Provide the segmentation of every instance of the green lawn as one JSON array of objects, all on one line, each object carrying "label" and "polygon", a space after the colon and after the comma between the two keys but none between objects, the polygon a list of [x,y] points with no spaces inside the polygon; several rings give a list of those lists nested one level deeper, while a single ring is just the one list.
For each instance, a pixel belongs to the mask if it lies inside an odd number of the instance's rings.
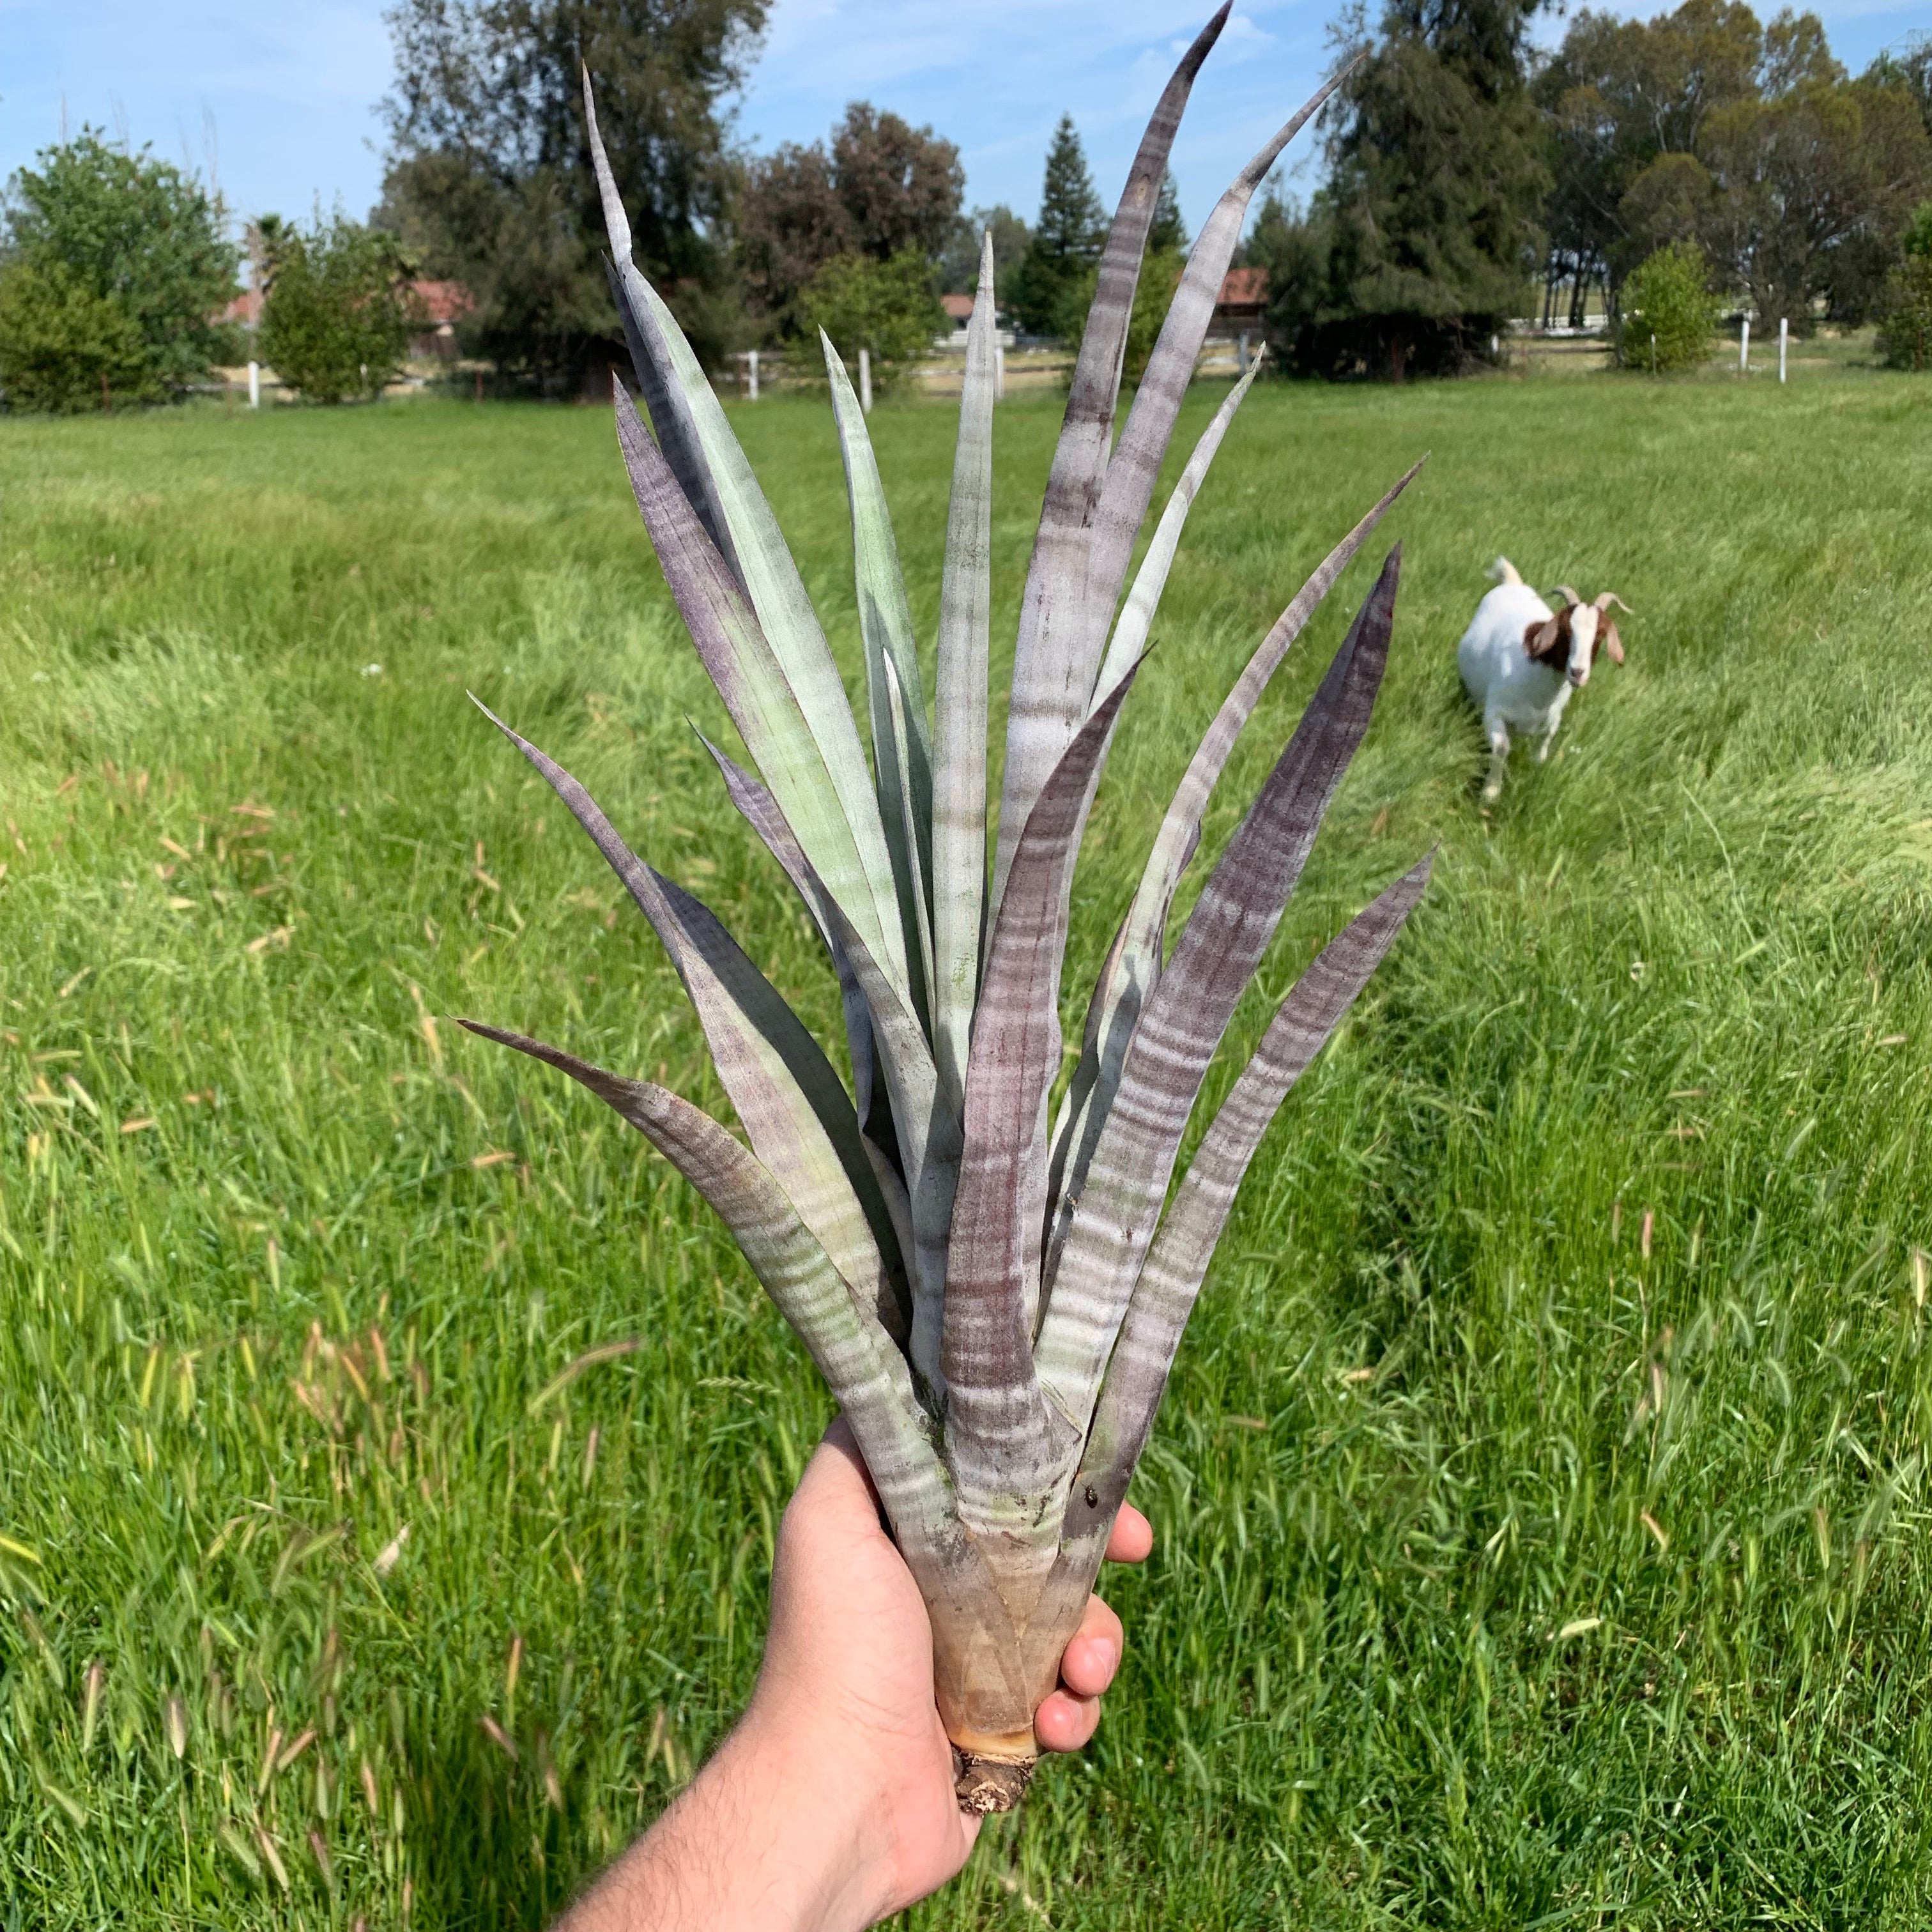
[{"label": "green lawn", "polygon": [[[1262,992],[1433,841],[1429,898],[1256,1162],[1136,1487],[1160,1537],[1146,1572],[1112,1583],[1129,1661],[1098,1741],[997,1824],[920,1925],[1056,1927],[1920,1925],[1932,1914],[1932,384],[1847,368],[1776,383],[1610,377],[1256,392],[1224,449],[1172,581],[1076,890],[1070,1000],[1082,1000],[1170,787],[1234,670],[1306,571],[1392,477],[1435,453],[1389,527],[1406,545],[1392,668]],[[691,1772],[746,1695],[758,1654],[772,1525],[828,1404],[727,1239],[662,1162],[562,1079],[460,1034],[461,1012],[525,1028],[718,1106],[718,1090],[657,943],[539,782],[469,706],[466,688],[592,785],[634,843],[704,895],[828,1038],[836,987],[686,722],[722,718],[669,608],[604,411],[430,404],[0,424],[0,1928],[537,1926]],[[1629,663],[1600,664],[1538,770],[1522,754],[1486,820],[1474,798],[1484,754],[1453,651],[1490,562],[1616,590]],[[842,483],[829,412],[804,398],[736,416],[849,671],[856,670]],[[874,418],[916,616],[930,638],[952,420],[938,405]],[[1058,406],[1002,407],[995,635],[1009,641]],[[1379,560],[1360,560],[1276,684],[1222,788],[1210,851],[1250,796]]]}]

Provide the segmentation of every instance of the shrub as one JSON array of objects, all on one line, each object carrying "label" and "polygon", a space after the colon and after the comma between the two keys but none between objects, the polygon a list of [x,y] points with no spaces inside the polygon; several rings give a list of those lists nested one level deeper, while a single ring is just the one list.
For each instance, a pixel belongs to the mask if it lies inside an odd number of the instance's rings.
[{"label": "shrub", "polygon": [[[1123,377],[1127,383],[1137,387],[1148,365],[1185,263],[1180,251],[1158,251],[1149,249],[1136,284],[1124,356]],[[1089,270],[1068,290],[1060,328],[1076,355],[1084,336],[1087,315],[1097,289],[1097,270]]]},{"label": "shrub", "polygon": [[[33,169],[20,170],[10,182],[4,220],[10,253],[19,260],[50,273],[58,266],[68,277],[23,291],[20,298],[44,322],[62,313],[76,341],[124,343],[126,333],[91,304],[76,305],[76,287],[116,308],[133,326],[146,370],[144,377],[116,382],[109,369],[111,392],[153,398],[200,379],[232,352],[232,332],[215,320],[234,293],[238,252],[227,238],[225,208],[194,178],[151,154],[107,145],[98,130],[85,128],[76,139],[41,152]],[[55,385],[62,395],[99,394],[98,369],[90,376],[60,377]]]},{"label": "shrub", "polygon": [[1932,253],[1910,254],[1888,278],[1882,304],[1877,345],[1889,366],[1922,371],[1932,368]]},{"label": "shrub", "polygon": [[906,249],[884,262],[857,254],[842,255],[822,265],[804,288],[801,301],[808,321],[824,331],[848,363],[855,362],[860,347],[869,351],[875,384],[890,384],[926,350],[934,333],[946,325],[933,290],[932,269],[926,258],[916,250]]},{"label": "shrub", "polygon": [[339,214],[326,224],[319,218],[308,232],[264,220],[268,284],[258,341],[261,356],[283,381],[311,400],[334,404],[353,394],[376,394],[394,373],[408,343],[415,304],[407,281],[408,265],[394,238],[348,220]]},{"label": "shrub", "polygon": [[157,400],[162,393],[139,327],[121,303],[99,294],[63,262],[20,260],[0,275],[0,385],[13,409],[48,412],[76,412],[101,407],[105,398],[125,403]]},{"label": "shrub", "polygon": [[1720,304],[1710,289],[1708,266],[1702,251],[1692,242],[1677,242],[1654,251],[1634,271],[1624,285],[1619,357],[1624,365],[1647,370],[1652,368],[1651,338],[1654,336],[1654,369],[1660,374],[1694,368],[1706,358],[1718,321]]}]

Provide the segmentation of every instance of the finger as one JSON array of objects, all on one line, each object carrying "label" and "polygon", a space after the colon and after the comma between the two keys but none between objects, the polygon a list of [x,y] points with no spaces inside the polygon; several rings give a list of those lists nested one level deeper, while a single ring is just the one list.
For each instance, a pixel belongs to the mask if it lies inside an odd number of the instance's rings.
[{"label": "finger", "polygon": [[793,1507],[814,1522],[856,1532],[880,1528],[880,1507],[878,1495],[848,1422],[842,1414],[835,1418],[803,1471],[793,1499]]},{"label": "finger", "polygon": [[1036,1738],[1044,1750],[1056,1752],[1074,1751],[1082,1748],[1091,1738],[1100,1720],[1100,1700],[1096,1697],[1079,1697],[1064,1690],[1055,1690],[1044,1700],[1036,1714],[1034,1725]]},{"label": "finger", "polygon": [[1100,1597],[1090,1596],[1080,1625],[1064,1652],[1060,1675],[1064,1686],[1078,1696],[1093,1698],[1109,1687],[1118,1670],[1124,1649],[1124,1630],[1119,1618]]},{"label": "finger", "polygon": [[1148,1518],[1132,1505],[1123,1504],[1110,1532],[1105,1553],[1108,1561],[1138,1564],[1150,1554],[1154,1540],[1152,1527]]}]

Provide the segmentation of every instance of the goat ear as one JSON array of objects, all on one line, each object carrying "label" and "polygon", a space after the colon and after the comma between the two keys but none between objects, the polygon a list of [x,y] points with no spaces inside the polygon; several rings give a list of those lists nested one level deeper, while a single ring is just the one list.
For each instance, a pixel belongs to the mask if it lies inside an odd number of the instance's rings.
[{"label": "goat ear", "polygon": [[1569,617],[1567,608],[1540,624],[1533,622],[1525,628],[1524,644],[1526,654],[1532,661],[1540,662],[1555,652],[1561,644],[1567,644]]},{"label": "goat ear", "polygon": [[1602,620],[1600,628],[1600,641],[1603,646],[1608,652],[1612,661],[1620,664],[1624,662],[1624,654],[1617,628],[1606,614]]}]

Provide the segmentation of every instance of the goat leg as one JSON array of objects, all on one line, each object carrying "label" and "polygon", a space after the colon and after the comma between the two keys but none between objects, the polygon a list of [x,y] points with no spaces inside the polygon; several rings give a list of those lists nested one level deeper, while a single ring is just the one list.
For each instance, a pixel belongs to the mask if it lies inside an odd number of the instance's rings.
[{"label": "goat leg", "polygon": [[1499,797],[1511,744],[1507,725],[1499,718],[1487,723],[1486,730],[1492,754],[1490,769],[1481,794],[1484,804],[1493,804]]}]

